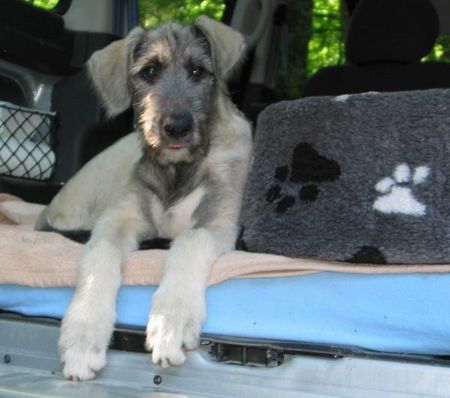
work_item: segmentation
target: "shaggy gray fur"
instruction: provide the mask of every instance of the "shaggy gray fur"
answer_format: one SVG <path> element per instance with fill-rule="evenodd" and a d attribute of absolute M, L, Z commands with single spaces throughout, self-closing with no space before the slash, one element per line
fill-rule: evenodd
<path fill-rule="evenodd" d="M 37 228 L 47 224 L 59 230 L 92 230 L 92 235 L 80 258 L 77 274 L 77 288 L 63 320 L 58 345 L 65 378 L 76 380 L 90 380 L 107 363 L 106 353 L 114 325 L 116 296 L 121 283 L 121 266 L 142 239 L 165 238 L 173 240 L 165 258 L 160 286 L 153 296 L 146 332 L 146 348 L 152 351 L 152 362 L 164 366 L 183 364 L 187 351 L 197 347 L 206 310 L 205 295 L 207 281 L 214 263 L 220 255 L 232 249 L 236 240 L 244 187 L 249 169 L 252 147 L 251 125 L 230 101 L 224 81 L 237 65 L 245 50 L 244 36 L 225 25 L 202 15 L 187 28 L 171 22 L 149 32 L 136 27 L 125 37 L 94 53 L 87 64 L 93 83 L 110 117 L 132 105 L 136 119 L 137 132 L 126 136 L 89 161 L 64 187 L 53 200 L 38 222 Z"/>
<path fill-rule="evenodd" d="M 318 97 L 278 103 L 265 110 L 259 117 L 256 134 L 255 157 L 247 188 L 242 220 L 244 225 L 242 243 L 251 251 L 367 263 L 450 263 L 450 89 L 391 93 L 372 93 L 335 97 Z"/>

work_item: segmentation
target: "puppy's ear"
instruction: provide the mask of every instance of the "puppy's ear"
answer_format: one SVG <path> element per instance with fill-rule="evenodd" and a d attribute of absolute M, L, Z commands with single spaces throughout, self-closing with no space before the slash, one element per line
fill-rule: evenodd
<path fill-rule="evenodd" d="M 199 16 L 194 23 L 194 27 L 198 28 L 206 37 L 210 45 L 214 62 L 216 68 L 216 72 L 221 78 L 226 79 L 237 65 L 243 56 L 246 48 L 243 35 L 237 31 L 222 23 L 204 16 Z"/>
<path fill-rule="evenodd" d="M 131 97 L 128 85 L 128 70 L 133 51 L 140 38 L 145 32 L 142 28 L 136 27 L 124 38 L 110 44 L 104 48 L 93 53 L 88 62 L 88 68 L 89 74 L 95 89 L 109 117 L 114 116 L 126 110 L 131 104 Z"/>

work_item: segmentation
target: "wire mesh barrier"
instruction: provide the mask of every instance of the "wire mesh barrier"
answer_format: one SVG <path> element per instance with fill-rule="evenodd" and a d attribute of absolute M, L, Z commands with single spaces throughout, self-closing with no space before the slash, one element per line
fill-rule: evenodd
<path fill-rule="evenodd" d="M 53 133 L 55 125 L 55 114 L 50 112 L 44 112 L 16 106 L 5 102 L 0 102 L 0 175 L 10 176 L 36 180 L 47 180 L 52 176 L 55 166 L 56 157 L 53 148 L 54 144 Z"/>

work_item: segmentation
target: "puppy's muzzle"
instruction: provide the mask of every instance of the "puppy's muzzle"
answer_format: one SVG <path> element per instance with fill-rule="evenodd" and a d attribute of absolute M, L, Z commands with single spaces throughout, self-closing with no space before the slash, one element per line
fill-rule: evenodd
<path fill-rule="evenodd" d="M 179 113 L 174 113 L 168 115 L 162 119 L 162 126 L 164 131 L 168 138 L 175 141 L 184 140 L 192 133 L 194 121 L 192 115 L 188 112 L 181 112 Z"/>

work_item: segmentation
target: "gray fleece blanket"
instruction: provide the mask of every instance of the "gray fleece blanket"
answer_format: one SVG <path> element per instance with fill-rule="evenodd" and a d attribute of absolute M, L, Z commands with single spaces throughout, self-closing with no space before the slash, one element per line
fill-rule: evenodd
<path fill-rule="evenodd" d="M 239 246 L 250 251 L 371 264 L 450 263 L 450 90 L 429 90 L 391 93 L 371 93 L 333 97 L 317 97 L 277 103 L 267 108 L 260 116 L 257 123 L 254 160 L 246 192 L 242 216 L 243 231 Z"/>

